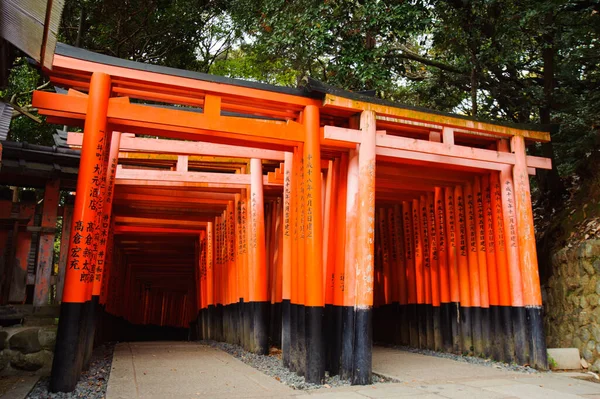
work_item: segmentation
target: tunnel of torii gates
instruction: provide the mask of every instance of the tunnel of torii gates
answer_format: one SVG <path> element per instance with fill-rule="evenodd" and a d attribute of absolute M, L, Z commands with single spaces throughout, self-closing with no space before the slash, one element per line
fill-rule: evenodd
<path fill-rule="evenodd" d="M 98 314 L 109 314 L 133 324 L 191 327 L 195 337 L 237 343 L 252 352 L 266 354 L 270 345 L 281 346 L 284 365 L 314 383 L 322 382 L 326 370 L 361 385 L 371 383 L 372 341 L 474 355 L 546 369 L 547 363 L 529 180 L 537 168 L 551 169 L 550 160 L 526 155 L 526 144 L 551 140 L 540 127 L 506 126 L 390 103 L 365 95 L 343 91 L 310 79 L 304 88 L 291 89 L 132 62 L 59 45 L 49 76 L 54 85 L 68 89 L 64 94 L 35 91 L 32 104 L 52 123 L 83 127 L 83 133 L 69 133 L 69 145 L 82 148 L 51 385 L 53 391 L 73 391 L 80 374 L 89 364 Z"/>

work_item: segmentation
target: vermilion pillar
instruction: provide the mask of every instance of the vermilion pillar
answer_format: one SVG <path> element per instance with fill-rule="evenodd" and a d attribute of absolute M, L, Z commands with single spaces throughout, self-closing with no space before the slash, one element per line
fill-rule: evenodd
<path fill-rule="evenodd" d="M 83 366 L 84 371 L 88 369 L 93 349 L 94 338 L 96 327 L 96 318 L 99 311 L 98 307 L 104 274 L 108 239 L 111 220 L 112 208 L 112 201 L 113 197 L 121 133 L 112 131 L 110 140 L 97 146 L 96 151 L 105 155 L 103 171 L 103 182 L 100 188 L 100 195 L 95 199 L 99 202 L 98 207 L 96 221 L 96 231 L 94 235 L 93 249 L 96 253 L 96 263 L 92 287 L 91 300 L 88 306 L 88 337 L 85 347 Z"/>
<path fill-rule="evenodd" d="M 304 115 L 305 136 L 304 149 L 304 186 L 305 216 L 304 223 L 306 260 L 305 265 L 305 290 L 306 366 L 306 381 L 312 383 L 320 383 L 324 377 L 325 355 L 322 333 L 322 321 L 324 309 L 323 274 L 322 194 L 320 144 L 320 127 L 319 110 L 317 106 L 310 105 L 305 108 Z"/>
<path fill-rule="evenodd" d="M 542 299 L 540 285 L 531 199 L 529 177 L 527 170 L 525 142 L 523 136 L 513 136 L 510 144 L 515 155 L 515 164 L 513 168 L 513 177 L 515 193 L 514 198 L 518 229 L 519 253 L 520 266 L 523 288 L 523 298 L 526 311 L 526 316 L 530 355 L 529 363 L 535 368 L 548 369 L 548 361 L 543 328 Z"/>
<path fill-rule="evenodd" d="M 340 371 L 340 377 L 344 379 L 351 379 L 353 367 L 354 349 L 354 326 L 355 298 L 356 252 L 358 205 L 358 192 L 359 188 L 358 173 L 358 151 L 350 149 L 348 159 L 348 166 L 346 192 L 345 237 L 343 293 L 342 336 L 342 349 Z"/>
<path fill-rule="evenodd" d="M 291 295 L 291 275 L 292 253 L 292 228 L 291 224 L 292 190 L 292 181 L 293 153 L 287 151 L 285 155 L 284 174 L 283 203 L 283 235 L 281 239 L 283 240 L 282 267 L 282 355 L 284 366 L 290 367 L 291 329 L 290 323 Z"/>
<path fill-rule="evenodd" d="M 252 259 L 251 265 L 252 269 L 250 284 L 251 284 L 250 295 L 250 300 L 254 317 L 252 345 L 250 349 L 253 352 L 263 354 L 268 353 L 268 330 L 267 317 L 269 304 L 268 291 L 268 277 L 266 259 L 264 213 L 263 179 L 262 168 L 262 161 L 259 159 L 252 159 L 250 163 L 251 175 L 251 182 L 250 205 L 251 214 L 250 233 L 250 243 Z"/>
<path fill-rule="evenodd" d="M 92 245 L 97 213 L 99 206 L 96 197 L 101 184 L 102 156 L 98 156 L 97 147 L 106 140 L 107 110 L 111 83 L 110 76 L 96 72 L 91 77 L 80 162 L 77 187 L 70 241 L 69 254 L 54 358 L 50 386 L 52 392 L 70 392 L 74 390 L 80 374 L 83 358 L 83 339 L 81 326 L 84 307 L 93 279 L 96 260 Z"/>
<path fill-rule="evenodd" d="M 353 375 L 352 380 L 352 385 L 366 385 L 372 382 L 372 321 L 374 264 L 374 233 L 375 211 L 375 170 L 376 128 L 375 112 L 371 111 L 363 111 L 360 118 L 361 138 L 358 165 L 359 188 L 358 215 L 356 274 L 355 330 L 355 343 Z"/>

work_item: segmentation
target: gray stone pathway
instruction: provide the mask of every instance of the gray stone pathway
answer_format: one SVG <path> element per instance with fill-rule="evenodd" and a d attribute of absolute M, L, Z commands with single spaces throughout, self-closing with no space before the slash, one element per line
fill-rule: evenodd
<path fill-rule="evenodd" d="M 538 373 L 530 374 L 401 351 L 389 348 L 375 347 L 373 354 L 373 371 L 394 378 L 400 382 L 303 391 L 294 390 L 249 366 L 220 350 L 195 343 L 179 342 L 150 342 L 145 343 L 121 343 L 116 346 L 110 378 L 108 384 L 107 399 L 136 398 L 302 398 L 315 399 L 338 398 L 342 399 L 389 398 L 439 399 L 444 398 L 503 399 L 575 399 L 579 398 L 600 399 L 600 384 L 573 378 L 585 374 L 575 373 Z"/>

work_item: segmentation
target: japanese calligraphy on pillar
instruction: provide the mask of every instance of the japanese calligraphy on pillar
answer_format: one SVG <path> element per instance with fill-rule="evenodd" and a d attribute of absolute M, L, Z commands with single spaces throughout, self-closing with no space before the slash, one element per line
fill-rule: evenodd
<path fill-rule="evenodd" d="M 430 245 L 431 261 L 438 261 L 438 241 L 436 233 L 436 222 L 435 203 L 432 201 L 428 201 L 429 214 L 430 238 Z"/>
<path fill-rule="evenodd" d="M 483 196 L 481 191 L 478 191 L 476 194 L 477 211 L 478 219 L 478 247 L 481 252 L 486 252 L 486 247 L 485 236 L 486 230 L 485 226 L 484 213 Z"/>
<path fill-rule="evenodd" d="M 284 236 L 289 237 L 290 235 L 290 217 L 291 217 L 290 213 L 291 193 L 291 172 L 290 168 L 285 168 L 284 191 Z"/>
<path fill-rule="evenodd" d="M 306 234 L 307 238 L 312 238 L 313 234 L 313 201 L 320 201 L 321 199 L 314 198 L 314 180 L 316 179 L 315 174 L 313 163 L 313 155 L 309 153 L 307 157 L 306 170 L 306 185 L 305 189 L 306 201 Z"/>
<path fill-rule="evenodd" d="M 504 191 L 506 195 L 507 206 L 508 212 L 508 218 L 509 226 L 508 226 L 510 238 L 510 246 L 514 248 L 517 246 L 516 220 L 515 213 L 514 196 L 512 184 L 510 180 L 505 180 L 504 184 Z"/>
<path fill-rule="evenodd" d="M 484 210 L 486 218 L 485 219 L 486 224 L 485 229 L 484 235 L 487 235 L 488 243 L 487 252 L 491 254 L 495 253 L 495 244 L 494 227 L 494 221 L 492 209 L 492 197 L 491 188 L 488 183 L 484 188 L 485 209 Z"/>
<path fill-rule="evenodd" d="M 466 197 L 467 203 L 467 218 L 469 225 L 469 248 L 470 252 L 477 252 L 477 236 L 475 216 L 475 211 L 473 195 L 469 192 Z"/>
<path fill-rule="evenodd" d="M 459 252 L 460 256 L 467 256 L 467 242 L 465 220 L 465 213 L 463 197 L 458 195 L 457 200 L 458 215 L 459 229 Z"/>

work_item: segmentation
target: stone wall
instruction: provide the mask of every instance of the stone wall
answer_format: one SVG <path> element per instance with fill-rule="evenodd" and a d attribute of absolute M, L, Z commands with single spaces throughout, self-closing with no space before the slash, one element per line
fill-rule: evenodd
<path fill-rule="evenodd" d="M 42 375 L 49 375 L 51 369 L 54 349 L 56 338 L 56 326 L 12 326 L 10 327 L 0 327 L 0 375 L 8 375 L 20 373 L 24 371 L 31 372 Z"/>
<path fill-rule="evenodd" d="M 571 247 L 559 249 L 552 256 L 552 275 L 544 289 L 545 326 L 547 339 L 548 348 L 565 347 L 573 347 L 578 348 L 582 357 L 587 361 L 592 371 L 600 372 L 600 239 L 590 239 Z"/>

